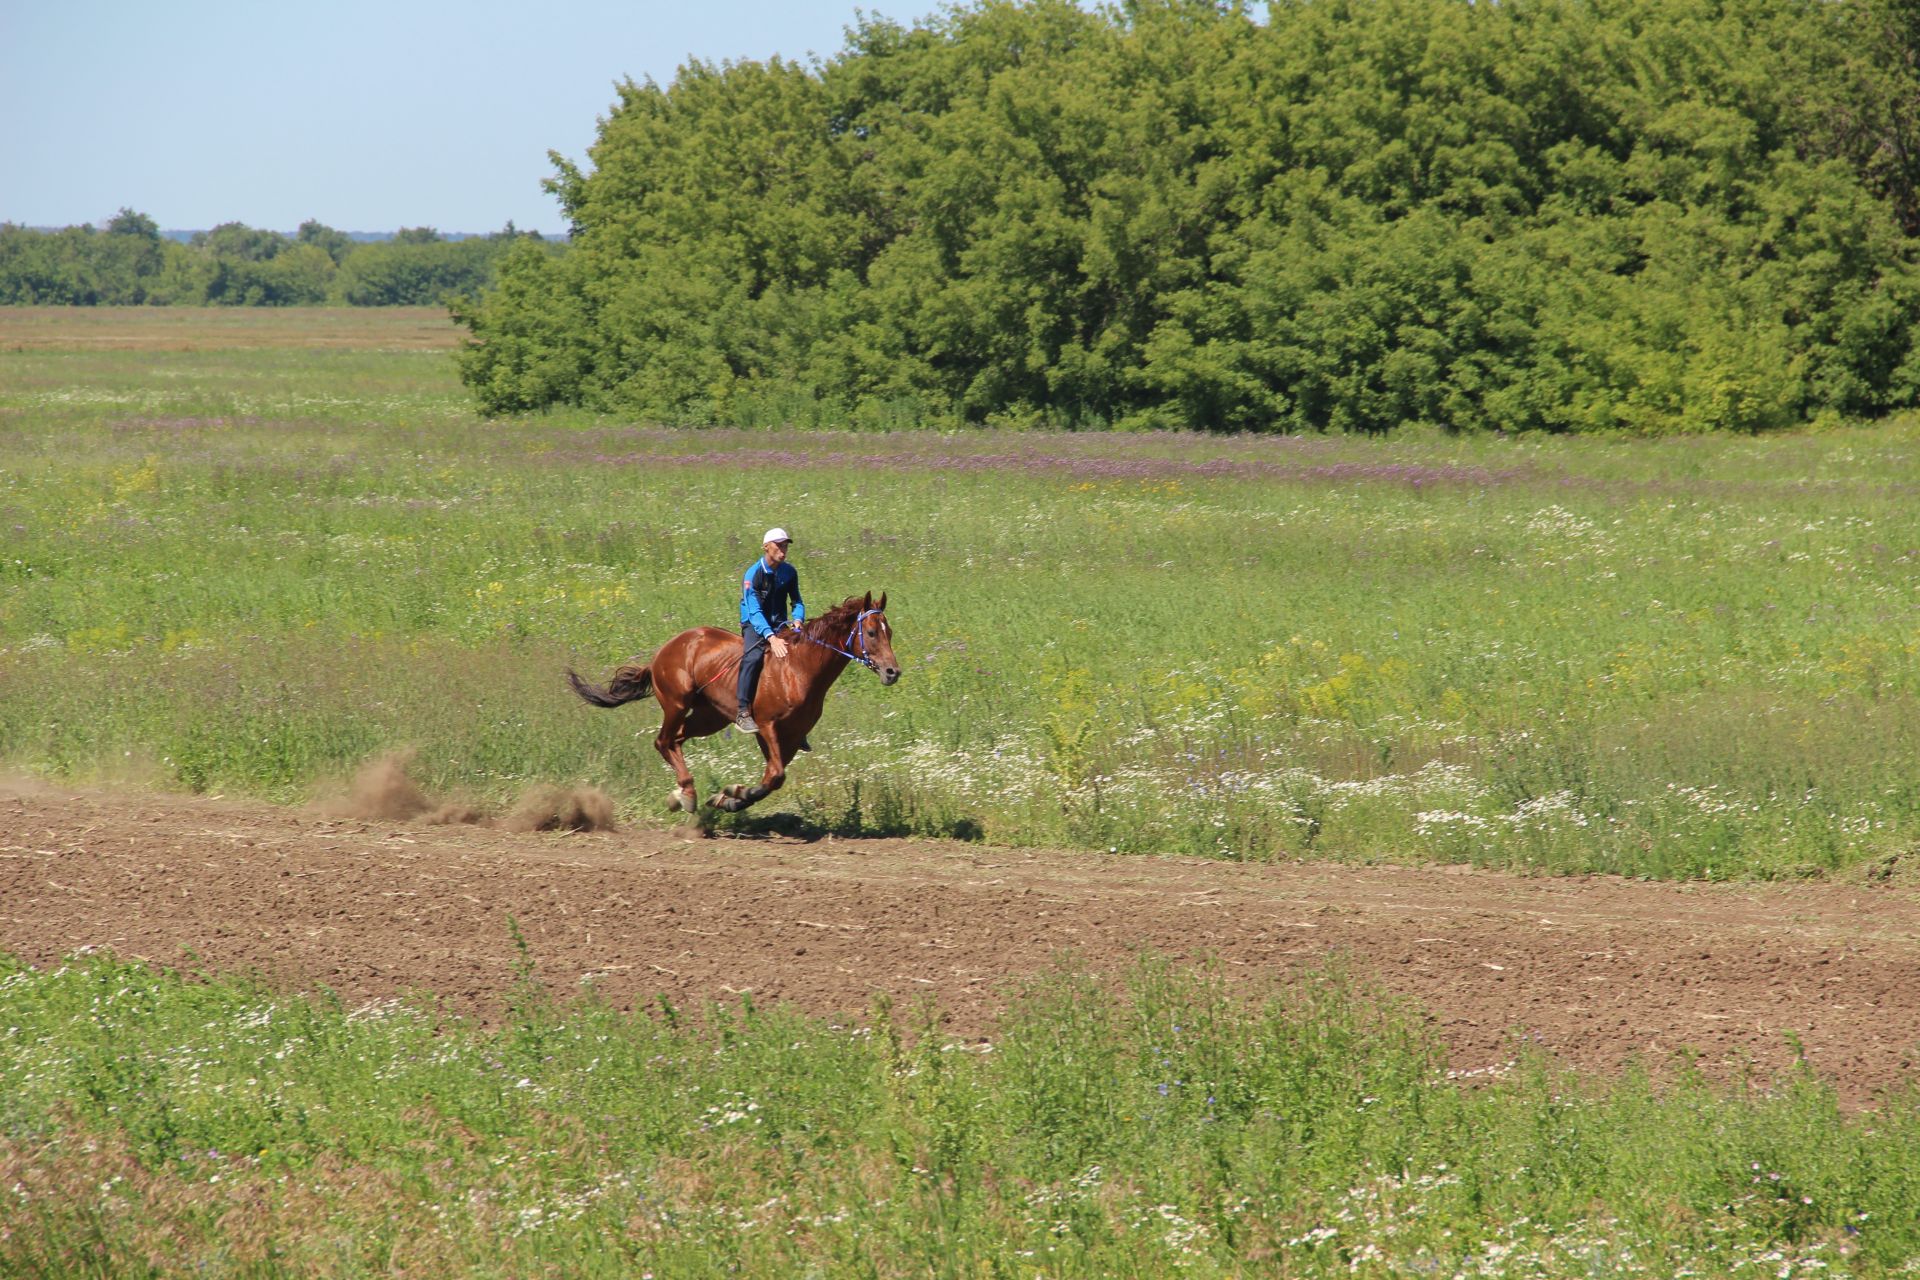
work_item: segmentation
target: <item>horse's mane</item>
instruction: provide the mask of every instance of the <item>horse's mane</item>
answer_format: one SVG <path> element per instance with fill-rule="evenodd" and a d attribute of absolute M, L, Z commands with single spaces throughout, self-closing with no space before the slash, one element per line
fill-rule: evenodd
<path fill-rule="evenodd" d="M 814 639 L 824 641 L 832 638 L 836 644 L 844 642 L 846 633 L 851 629 L 854 621 L 865 606 L 861 598 L 851 596 L 839 604 L 833 606 L 817 618 L 810 618 L 799 625 L 802 630 Z"/>

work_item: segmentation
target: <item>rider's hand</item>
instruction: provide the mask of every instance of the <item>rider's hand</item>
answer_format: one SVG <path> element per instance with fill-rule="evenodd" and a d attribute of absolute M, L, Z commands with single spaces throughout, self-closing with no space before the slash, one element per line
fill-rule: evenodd
<path fill-rule="evenodd" d="M 774 657 L 783 659 L 786 655 L 788 647 L 785 641 L 776 635 L 770 638 L 770 646 Z"/>

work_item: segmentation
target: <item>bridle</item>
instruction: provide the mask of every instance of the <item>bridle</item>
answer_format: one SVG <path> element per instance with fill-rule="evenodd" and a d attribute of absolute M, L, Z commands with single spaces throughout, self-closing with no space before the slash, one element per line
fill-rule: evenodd
<path fill-rule="evenodd" d="M 830 649 L 873 670 L 878 670 L 877 664 L 867 653 L 863 622 L 869 617 L 881 614 L 881 609 L 871 608 L 859 613 L 855 618 L 844 648 L 812 636 L 800 623 L 790 622 L 786 625 L 811 643 Z M 857 648 L 858 652 L 851 651 Z"/>

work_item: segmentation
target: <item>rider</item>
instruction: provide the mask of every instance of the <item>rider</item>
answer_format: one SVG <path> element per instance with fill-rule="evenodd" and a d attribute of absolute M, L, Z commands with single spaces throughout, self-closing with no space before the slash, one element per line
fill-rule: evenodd
<path fill-rule="evenodd" d="M 793 622 L 804 621 L 805 611 L 799 588 L 797 571 L 787 560 L 791 538 L 783 528 L 775 527 L 764 533 L 762 555 L 745 572 L 740 609 L 743 649 L 738 679 L 738 707 L 734 727 L 752 734 L 759 729 L 750 711 L 768 647 L 777 659 L 786 657 L 787 644 L 776 632 L 788 621 L 787 603 L 791 601 Z"/>

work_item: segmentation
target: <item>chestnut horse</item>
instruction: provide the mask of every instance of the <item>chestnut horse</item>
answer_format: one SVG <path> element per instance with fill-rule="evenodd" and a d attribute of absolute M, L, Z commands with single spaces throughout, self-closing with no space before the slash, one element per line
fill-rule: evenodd
<path fill-rule="evenodd" d="M 789 648 L 785 659 L 768 657 L 751 707 L 767 769 L 758 785 L 730 785 L 708 803 L 725 810 L 738 812 L 783 786 L 787 762 L 807 746 L 807 735 L 820 717 L 826 692 L 852 660 L 861 662 L 890 687 L 902 674 L 892 648 L 884 592 L 876 604 L 870 592 L 863 598 L 850 597 L 818 618 L 788 626 L 783 635 Z M 592 685 L 569 669 L 566 676 L 575 693 L 596 707 L 611 708 L 652 695 L 660 702 L 664 718 L 654 745 L 676 775 L 679 788 L 669 796 L 669 809 L 691 813 L 697 810 L 696 786 L 681 749 L 686 740 L 715 733 L 733 723 L 737 708 L 737 675 L 743 650 L 741 637 L 720 627 L 698 627 L 672 637 L 644 665 L 636 658 L 618 667 L 605 687 Z"/>

